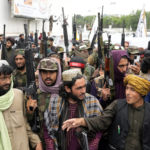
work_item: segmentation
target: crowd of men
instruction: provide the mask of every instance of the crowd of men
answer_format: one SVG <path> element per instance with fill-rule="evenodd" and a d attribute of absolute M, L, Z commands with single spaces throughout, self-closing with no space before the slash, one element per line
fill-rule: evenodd
<path fill-rule="evenodd" d="M 67 56 L 63 47 L 53 45 L 54 39 L 51 37 L 47 39 L 46 48 L 47 57 L 44 57 L 43 50 L 40 48 L 42 41 L 36 46 L 33 34 L 30 37 L 30 42 L 25 41 L 24 34 L 19 34 L 19 41 L 15 42 L 13 38 L 9 37 L 6 40 L 6 44 L 4 44 L 3 35 L 0 35 L 0 51 L 5 50 L 6 54 L 5 60 L 0 59 L 0 150 L 82 150 L 142 150 L 150 150 L 150 119 L 149 115 L 150 111 L 150 50 L 128 45 L 130 44 L 126 40 L 123 47 L 118 44 L 113 45 L 107 42 L 101 43 L 101 49 L 103 57 L 99 59 L 98 50 L 95 46 L 92 50 L 89 41 L 82 41 L 74 43 Z M 26 62 L 29 58 L 25 56 L 25 50 L 29 50 L 33 53 L 32 60 L 34 68 L 34 76 L 36 98 L 29 94 L 27 74 L 29 75 L 32 72 L 27 72 L 27 66 Z M 108 65 L 105 61 L 106 57 L 105 53 L 106 47 L 109 52 Z M 34 125 L 38 126 L 38 132 L 33 129 Z M 40 42 L 41 37 L 38 38 Z M 35 122 L 35 115 L 37 119 Z"/>

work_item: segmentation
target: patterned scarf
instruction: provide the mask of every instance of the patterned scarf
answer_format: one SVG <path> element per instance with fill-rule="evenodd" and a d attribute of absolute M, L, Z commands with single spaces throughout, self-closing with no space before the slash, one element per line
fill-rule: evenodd
<path fill-rule="evenodd" d="M 56 150 L 58 150 L 58 145 L 57 140 L 55 136 L 58 131 L 59 127 L 59 119 L 61 115 L 62 111 L 64 107 L 64 100 L 60 97 L 57 94 L 55 97 L 51 98 L 49 105 L 49 107 L 45 112 L 44 114 L 45 124 L 47 128 L 48 132 L 50 136 L 54 141 Z M 99 103 L 97 99 L 93 96 L 88 94 L 86 94 L 85 98 L 82 102 L 82 104 L 84 111 L 84 116 L 82 117 L 92 117 L 100 115 L 102 112 L 102 108 Z"/>

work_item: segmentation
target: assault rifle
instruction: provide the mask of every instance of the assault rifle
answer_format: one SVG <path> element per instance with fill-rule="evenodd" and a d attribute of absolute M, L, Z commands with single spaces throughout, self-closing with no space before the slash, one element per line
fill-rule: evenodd
<path fill-rule="evenodd" d="M 125 47 L 124 46 L 125 40 L 125 34 L 124 30 L 125 26 L 125 21 L 123 19 L 123 30 L 121 38 L 121 46 Z"/>
<path fill-rule="evenodd" d="M 42 43 L 41 41 L 42 47 L 42 54 L 44 54 L 43 58 L 44 57 L 47 57 L 47 39 L 46 34 L 44 28 L 45 20 L 43 20 L 42 34 Z"/>
<path fill-rule="evenodd" d="M 98 63 L 100 65 L 98 66 L 103 65 L 103 57 L 102 52 L 101 41 L 100 40 L 102 37 L 101 24 L 100 13 L 98 13 L 98 28 L 97 32 L 98 30 L 97 37 L 98 51 Z"/>
<path fill-rule="evenodd" d="M 94 48 L 95 43 L 97 36 L 97 31 L 96 31 L 91 42 L 91 44 L 89 50 L 89 54 L 91 54 Z"/>
<path fill-rule="evenodd" d="M 34 42 L 37 48 L 38 46 L 38 33 L 36 28 L 35 37 L 35 42 Z"/>
<path fill-rule="evenodd" d="M 2 46 L 1 59 L 6 60 L 7 60 L 6 46 L 6 38 L 5 37 L 6 25 L 4 23 L 3 30 L 3 41 Z"/>
<path fill-rule="evenodd" d="M 103 32 L 103 10 L 104 6 L 102 6 L 102 10 L 101 19 L 101 32 Z"/>
<path fill-rule="evenodd" d="M 37 91 L 35 79 L 35 72 L 33 63 L 34 59 L 33 61 L 33 56 L 31 48 L 31 43 L 30 45 L 29 41 L 26 41 L 27 45 L 25 49 L 25 53 L 26 65 L 27 83 L 26 93 L 29 98 L 30 95 L 32 99 L 37 100 L 38 96 L 37 95 Z M 39 116 L 39 112 L 38 108 L 36 108 L 33 115 L 33 119 L 30 121 L 29 122 L 31 126 L 33 132 L 38 133 L 40 130 Z M 27 33 L 27 26 L 26 24 L 24 25 L 25 33 Z M 31 107 L 30 106 L 30 110 L 33 111 L 33 108 Z"/>
<path fill-rule="evenodd" d="M 105 45 L 104 49 L 105 55 L 105 78 L 106 88 L 109 88 L 110 74 L 110 56 L 109 52 L 110 54 L 110 49 L 111 35 L 109 35 L 108 38 L 108 45 Z"/>
<path fill-rule="evenodd" d="M 64 13 L 64 8 L 62 7 L 63 21 L 63 26 L 62 24 L 63 29 L 64 39 L 64 43 L 66 48 L 66 52 L 67 56 L 69 56 L 69 52 L 68 49 L 69 45 L 68 38 L 67 27 L 67 23 Z"/>
<path fill-rule="evenodd" d="M 77 33 L 76 22 L 76 16 L 74 14 L 73 25 L 73 44 L 75 47 L 76 43 L 76 37 Z"/>
<path fill-rule="evenodd" d="M 35 77 L 33 63 L 33 57 L 31 49 L 27 49 L 25 50 L 26 66 L 27 82 L 27 92 L 26 90 L 27 96 L 31 96 L 33 98 L 31 99 L 37 100 L 38 96 L 37 95 L 37 90 L 36 86 Z M 38 108 L 36 108 L 33 115 L 33 120 L 29 121 L 30 124 L 33 132 L 38 133 L 40 130 L 40 125 L 39 112 Z M 30 110 L 33 111 L 33 109 L 34 108 L 30 107 Z"/>

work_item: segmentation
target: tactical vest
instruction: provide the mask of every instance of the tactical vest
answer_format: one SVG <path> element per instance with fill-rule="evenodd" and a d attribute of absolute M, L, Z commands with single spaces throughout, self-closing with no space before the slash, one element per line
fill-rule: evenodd
<path fill-rule="evenodd" d="M 128 104 L 127 104 L 125 99 L 124 99 L 117 101 L 117 112 L 111 127 L 110 129 L 109 136 L 109 144 L 111 148 L 109 149 L 114 150 L 124 150 L 125 148 L 125 144 L 126 138 L 128 134 L 129 129 L 128 114 Z M 150 110 L 150 103 L 145 102 L 144 118 L 143 123 L 143 129 L 142 133 L 143 137 L 141 137 L 142 141 L 142 146 L 143 150 L 150 150 L 150 116 L 149 118 Z"/>

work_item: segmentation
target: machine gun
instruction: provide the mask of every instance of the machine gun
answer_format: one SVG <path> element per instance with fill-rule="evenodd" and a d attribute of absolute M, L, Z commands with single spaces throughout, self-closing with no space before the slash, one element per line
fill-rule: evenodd
<path fill-rule="evenodd" d="M 73 40 L 72 41 L 74 42 L 72 42 L 75 47 L 76 44 L 76 37 L 77 33 L 76 22 L 76 16 L 74 14 L 73 25 Z"/>
<path fill-rule="evenodd" d="M 64 8 L 62 7 L 63 21 L 63 26 L 62 24 L 63 30 L 64 38 L 64 42 L 66 49 L 66 53 L 68 57 L 69 55 L 69 50 L 68 49 L 69 45 L 68 38 L 67 27 L 67 23 L 64 13 Z"/>
<path fill-rule="evenodd" d="M 125 40 L 125 34 L 124 30 L 125 26 L 125 21 L 123 19 L 123 30 L 121 38 L 121 46 L 125 47 L 124 46 Z"/>
<path fill-rule="evenodd" d="M 27 87 L 25 92 L 26 92 L 28 98 L 30 96 L 32 99 L 37 100 L 38 96 L 37 95 L 37 90 L 36 86 L 34 69 L 33 60 L 33 56 L 31 48 L 31 44 L 27 41 L 26 40 L 27 45 L 25 49 L 25 53 L 26 65 L 27 83 Z M 34 111 L 33 119 L 30 121 L 29 122 L 31 126 L 33 132 L 38 133 L 40 130 L 39 115 L 39 111 L 37 107 Z M 27 33 L 27 26 L 28 25 L 24 24 L 25 33 Z M 33 111 L 33 108 L 31 107 L 30 106 L 30 110 Z"/>
<path fill-rule="evenodd" d="M 3 30 L 3 41 L 2 46 L 1 59 L 6 60 L 7 60 L 6 46 L 6 38 L 5 37 L 6 25 L 4 23 Z"/>

